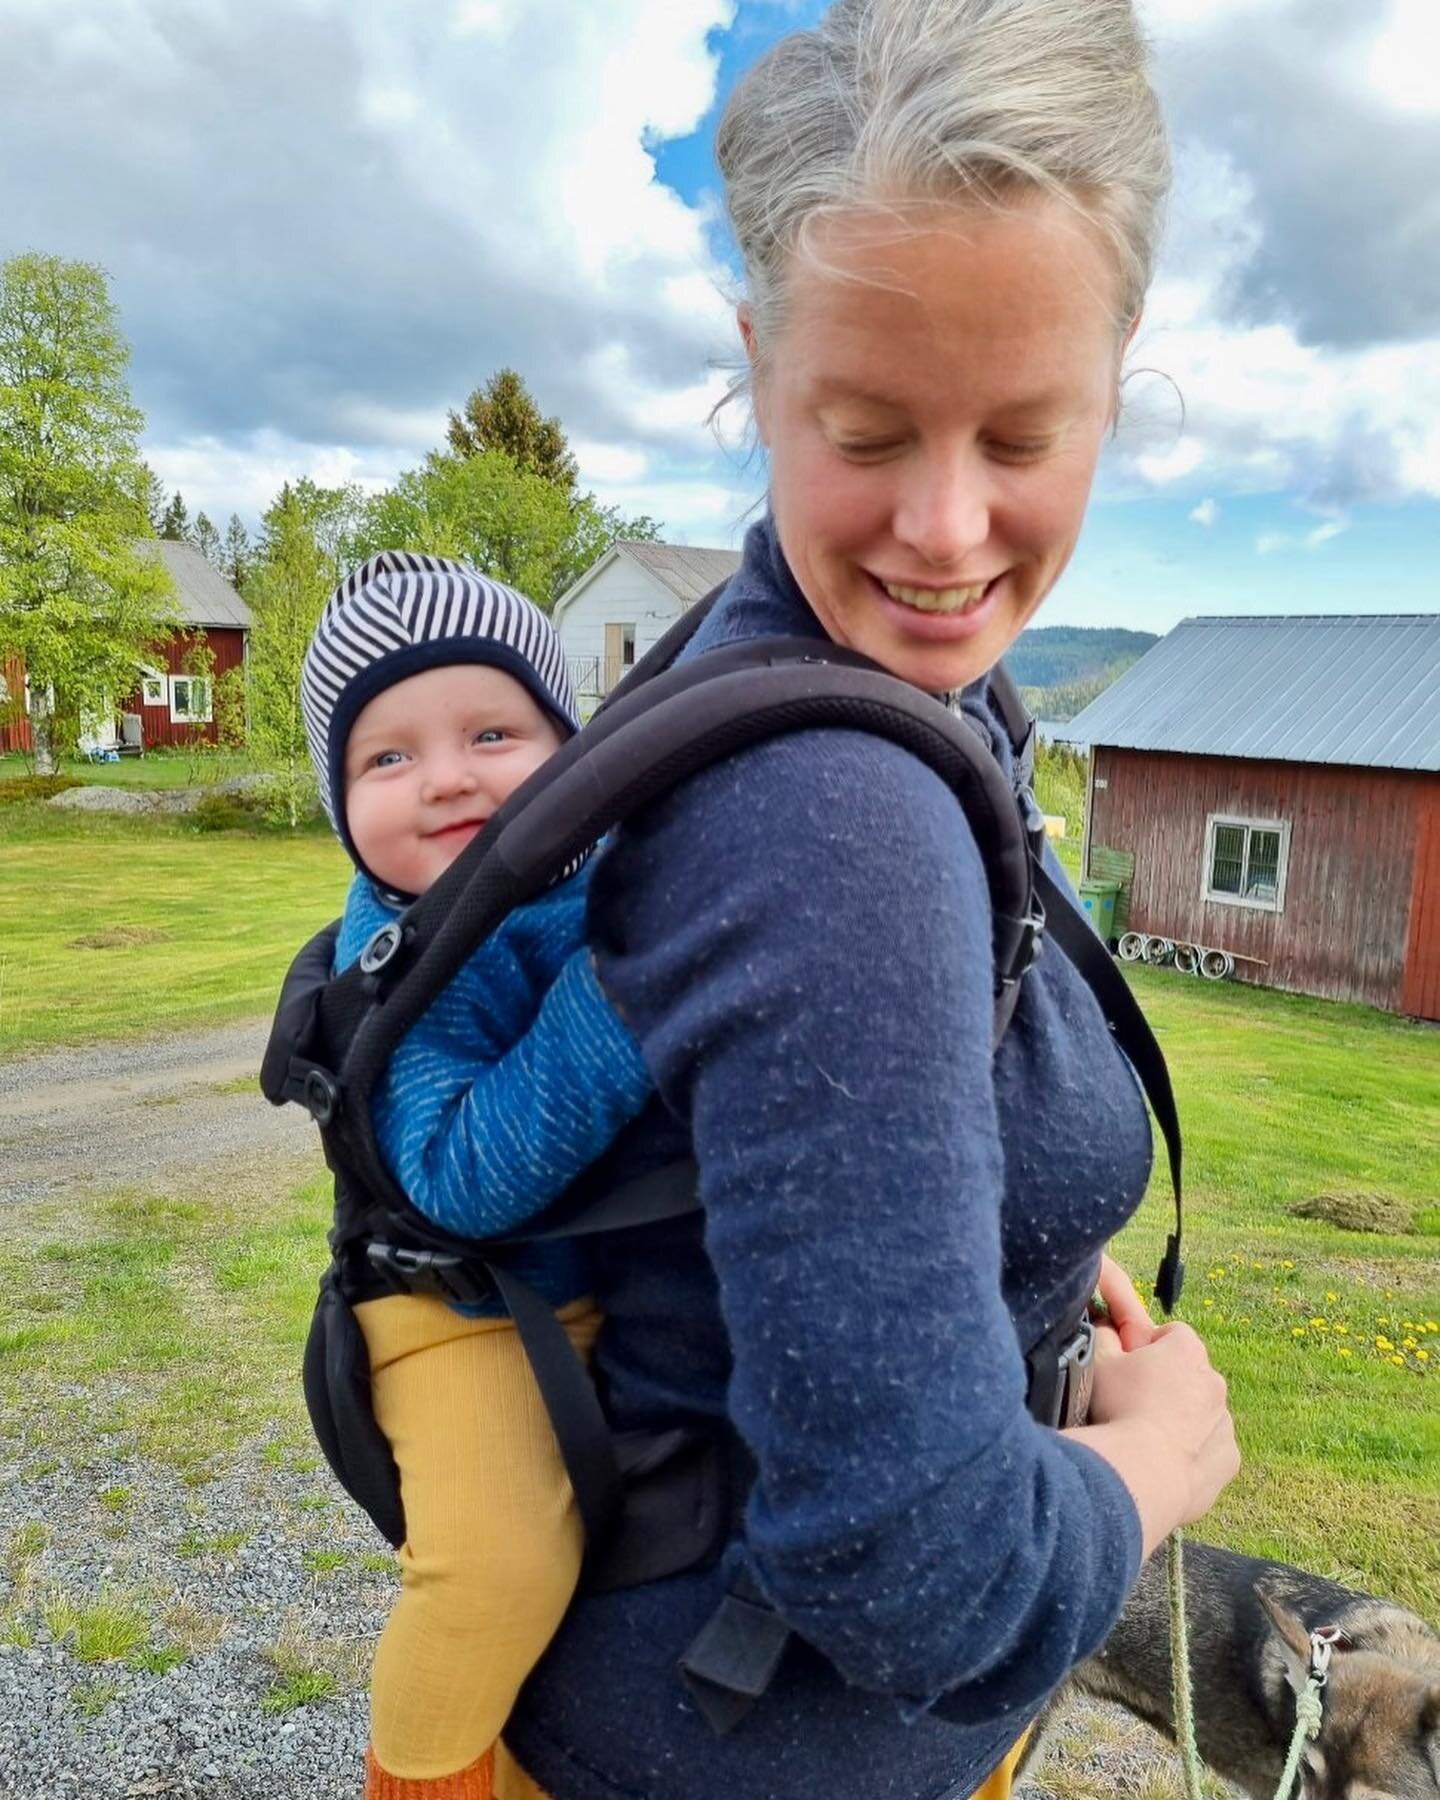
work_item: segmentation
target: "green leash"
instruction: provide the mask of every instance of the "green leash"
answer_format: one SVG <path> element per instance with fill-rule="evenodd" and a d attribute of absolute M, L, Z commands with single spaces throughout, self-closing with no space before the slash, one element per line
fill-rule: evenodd
<path fill-rule="evenodd" d="M 1176 1741 L 1181 1755 L 1186 1800 L 1203 1800 L 1202 1765 L 1195 1739 L 1183 1565 L 1183 1532 L 1178 1527 L 1167 1541 L 1172 1699 Z"/>
<path fill-rule="evenodd" d="M 1167 1543 L 1173 1709 L 1176 1741 L 1180 1751 L 1186 1800 L 1203 1800 L 1203 1768 L 1195 1740 L 1183 1569 L 1183 1532 L 1177 1528 Z M 1306 1687 L 1296 1700 L 1296 1723 L 1274 1800 L 1290 1800 L 1299 1778 L 1301 1756 L 1305 1743 L 1319 1737 L 1323 1721 L 1323 1693 L 1334 1646 L 1340 1635 L 1334 1627 L 1324 1627 L 1310 1633 L 1310 1667 Z"/>

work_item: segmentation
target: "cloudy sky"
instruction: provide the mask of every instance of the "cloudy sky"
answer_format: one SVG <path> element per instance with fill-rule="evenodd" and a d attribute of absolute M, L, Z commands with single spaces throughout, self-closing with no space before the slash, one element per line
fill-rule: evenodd
<path fill-rule="evenodd" d="M 716 110 L 739 70 L 776 36 L 822 11 L 818 0 L 64 0 L 0 0 L 0 258 L 30 248 L 103 264 L 134 350 L 133 392 L 147 415 L 146 453 L 164 481 L 221 524 L 233 510 L 252 523 L 287 476 L 380 487 L 442 440 L 445 412 L 500 364 L 512 363 L 571 434 L 585 482 L 606 500 L 660 517 L 673 541 L 735 543 L 765 472 L 704 423 L 734 352 L 733 283 L 708 147 Z M 1049 605 L 1048 621 L 1164 628 L 1192 613 L 1440 609 L 1440 4 L 1435 0 L 1141 0 L 1175 142 L 1178 177 L 1165 254 L 1134 356 L 1127 420 L 1107 456 L 1081 550 Z"/>

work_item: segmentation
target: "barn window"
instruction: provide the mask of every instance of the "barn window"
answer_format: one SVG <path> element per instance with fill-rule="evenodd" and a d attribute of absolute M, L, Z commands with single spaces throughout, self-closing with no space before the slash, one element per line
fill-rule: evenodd
<path fill-rule="evenodd" d="M 171 677 L 171 717 L 178 722 L 209 722 L 212 717 L 210 681 L 203 677 L 178 675 Z"/>
<path fill-rule="evenodd" d="M 1287 821 L 1257 820 L 1211 815 L 1208 821 L 1203 899 L 1277 912 L 1283 910 L 1290 827 Z"/>

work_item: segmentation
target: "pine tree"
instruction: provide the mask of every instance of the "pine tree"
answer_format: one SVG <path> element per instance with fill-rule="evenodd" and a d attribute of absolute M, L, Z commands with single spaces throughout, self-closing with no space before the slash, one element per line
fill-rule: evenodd
<path fill-rule="evenodd" d="M 188 541 L 191 527 L 183 496 L 177 491 L 165 509 L 159 525 L 158 535 L 165 539 L 182 542 Z"/>
<path fill-rule="evenodd" d="M 447 434 L 450 447 L 459 456 L 466 457 L 497 450 L 509 455 L 519 469 L 535 474 L 565 492 L 573 492 L 579 472 L 558 417 L 544 418 L 519 373 L 509 367 L 500 369 L 484 387 L 472 391 L 461 413 L 449 412 Z"/>
<path fill-rule="evenodd" d="M 206 560 L 219 571 L 223 566 L 223 545 L 218 530 L 202 510 L 198 512 L 187 540 L 205 556 Z"/>
<path fill-rule="evenodd" d="M 243 593 L 251 565 L 253 553 L 247 531 L 239 516 L 232 512 L 224 539 L 220 564 L 221 570 L 237 591 Z"/>
<path fill-rule="evenodd" d="M 29 714 L 38 772 L 52 773 L 57 752 L 85 727 L 111 716 L 136 685 L 138 668 L 178 624 L 173 587 L 158 560 L 143 549 L 151 485 L 137 445 L 144 418 L 131 402 L 127 380 L 128 352 L 102 270 L 92 265 L 28 252 L 0 264 L 0 662 L 20 658 L 29 678 Z"/>

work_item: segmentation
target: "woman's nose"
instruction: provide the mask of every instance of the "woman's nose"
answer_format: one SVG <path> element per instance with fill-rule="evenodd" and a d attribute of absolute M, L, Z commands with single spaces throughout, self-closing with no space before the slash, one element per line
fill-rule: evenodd
<path fill-rule="evenodd" d="M 935 454 L 916 460 L 908 472 L 896 506 L 893 527 L 895 536 L 927 564 L 938 570 L 953 569 L 990 536 L 991 504 L 989 474 L 980 455 L 958 452 L 945 455 Z"/>

